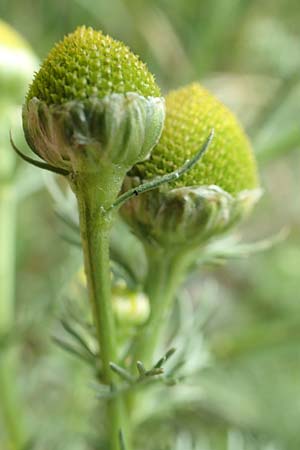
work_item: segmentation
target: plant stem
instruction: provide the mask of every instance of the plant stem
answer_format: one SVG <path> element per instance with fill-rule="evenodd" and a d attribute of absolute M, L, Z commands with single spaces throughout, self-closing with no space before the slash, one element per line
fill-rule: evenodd
<path fill-rule="evenodd" d="M 12 151 L 3 145 L 0 149 L 1 158 L 0 179 L 0 287 L 0 341 L 8 334 L 12 332 L 12 328 L 14 324 L 15 282 L 15 248 L 16 238 L 15 234 L 16 214 L 16 198 L 13 184 L 14 160 L 14 156 Z M 14 450 L 20 450 L 25 445 L 25 431 L 23 427 L 23 421 L 21 417 L 21 408 L 19 399 L 17 398 L 16 385 L 16 363 L 17 361 L 15 349 L 13 349 L 1 347 L 0 364 L 0 411 L 2 414 L 10 448 Z"/>
<path fill-rule="evenodd" d="M 90 174 L 85 177 L 81 176 L 73 181 L 73 187 L 77 197 L 79 210 L 81 236 L 88 289 L 99 344 L 102 372 L 102 377 L 101 381 L 110 386 L 113 391 L 115 387 L 115 374 L 111 371 L 109 363 L 118 361 L 116 332 L 112 308 L 111 295 L 111 280 L 109 251 L 110 233 L 113 216 L 106 211 L 115 199 L 121 185 L 115 182 L 118 176 L 107 169 L 99 181 L 99 176 Z M 129 436 L 123 398 L 119 395 L 108 401 L 109 446 L 111 450 L 120 450 L 120 444 L 119 434 L 121 430 L 125 440 L 127 450 L 129 450 Z"/>
<path fill-rule="evenodd" d="M 1 411 L 4 422 L 8 443 L 8 448 L 12 450 L 20 450 L 24 448 L 26 440 L 25 433 L 20 415 L 20 403 L 17 396 L 15 380 L 16 358 L 16 354 L 15 349 L 5 349 L 1 351 L 0 364 L 0 387 Z"/>
<path fill-rule="evenodd" d="M 178 253 L 168 253 L 156 248 L 147 249 L 149 266 L 146 284 L 146 292 L 149 298 L 151 306 L 151 311 L 150 316 L 139 339 L 135 354 L 136 360 L 140 360 L 145 364 L 146 368 L 150 368 L 153 363 L 154 354 L 163 328 L 166 322 L 169 311 L 177 289 L 181 283 L 185 272 L 186 264 L 186 259 L 184 254 Z"/>
<path fill-rule="evenodd" d="M 15 294 L 14 290 L 15 280 L 15 232 L 16 202 L 13 187 L 9 184 L 1 183 L 0 179 L 0 249 L 1 247 L 0 257 L 0 335 L 10 331 L 14 317 L 14 300 Z"/>
<path fill-rule="evenodd" d="M 149 319 L 142 330 L 135 347 L 132 362 L 134 367 L 137 361 L 141 361 L 148 370 L 153 366 L 155 353 L 162 331 L 164 327 L 177 290 L 183 280 L 188 261 L 185 254 L 180 252 L 165 252 L 161 249 L 157 247 L 145 246 L 148 262 L 148 272 L 145 287 L 145 291 L 149 298 L 151 309 Z M 127 406 L 130 416 L 136 410 L 138 410 L 138 394 L 133 392 L 126 396 Z"/>

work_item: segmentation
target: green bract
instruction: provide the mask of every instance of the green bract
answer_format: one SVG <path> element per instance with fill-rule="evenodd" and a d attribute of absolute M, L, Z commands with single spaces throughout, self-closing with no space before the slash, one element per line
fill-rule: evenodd
<path fill-rule="evenodd" d="M 112 164 L 118 166 L 123 174 L 134 164 L 145 159 L 160 137 L 164 119 L 164 102 L 152 75 L 141 61 L 123 44 L 90 28 L 80 27 L 53 48 L 37 73 L 29 90 L 23 110 L 23 124 L 26 138 L 31 148 L 50 165 L 71 172 L 97 172 Z"/>
<path fill-rule="evenodd" d="M 125 168 L 125 171 L 138 161 L 147 157 L 150 151 L 159 138 L 162 127 L 164 115 L 164 105 L 162 99 L 152 97 L 146 98 L 135 93 L 112 94 L 100 100 L 92 97 L 83 101 L 71 101 L 61 105 L 48 105 L 34 97 L 23 109 L 23 128 L 28 143 L 36 154 L 53 166 L 72 172 L 76 171 L 97 172 L 101 165 L 106 166 L 110 164 L 119 165 Z"/>
<path fill-rule="evenodd" d="M 241 219 L 257 199 L 259 194 L 256 163 L 248 140 L 241 127 L 232 113 L 219 101 L 199 84 L 195 83 L 183 88 L 172 92 L 166 98 L 166 117 L 165 126 L 160 141 L 153 150 L 149 159 L 134 166 L 127 176 L 124 186 L 126 190 L 155 177 L 164 175 L 178 169 L 202 147 L 212 129 L 215 130 L 214 138 L 207 151 L 199 162 L 189 171 L 168 185 L 134 198 L 122 208 L 123 215 L 141 238 L 158 243 L 163 247 L 194 246 L 215 235 L 224 232 Z"/>

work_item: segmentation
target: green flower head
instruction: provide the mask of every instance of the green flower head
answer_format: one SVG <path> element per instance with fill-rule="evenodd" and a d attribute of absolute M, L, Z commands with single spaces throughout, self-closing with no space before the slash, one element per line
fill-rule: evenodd
<path fill-rule="evenodd" d="M 99 168 L 110 165 L 121 166 L 124 173 L 136 163 L 145 159 L 160 137 L 164 120 L 164 99 L 160 97 L 160 91 L 153 77 L 143 62 L 122 43 L 98 31 L 83 26 L 78 28 L 54 46 L 36 74 L 28 92 L 23 110 L 23 125 L 26 138 L 31 148 L 50 165 L 66 172 L 98 172 Z"/>
<path fill-rule="evenodd" d="M 257 169 L 255 160 L 249 141 L 234 115 L 216 98 L 198 83 L 195 83 L 169 93 L 166 98 L 166 117 L 164 129 L 160 140 L 153 150 L 149 159 L 134 166 L 125 180 L 124 189 L 132 188 L 150 179 L 176 171 L 195 155 L 205 143 L 212 129 L 214 129 L 214 137 L 202 159 L 190 170 L 168 184 L 131 199 L 122 209 L 123 215 L 139 236 L 158 243 L 162 246 L 193 246 L 217 234 L 224 232 L 243 217 L 257 199 L 259 194 Z"/>
<path fill-rule="evenodd" d="M 248 139 L 234 115 L 213 95 L 196 82 L 187 86 L 169 93 L 166 98 L 166 117 L 164 129 L 160 140 L 148 160 L 135 166 L 131 173 L 137 176 L 143 180 L 166 174 L 175 170 L 181 166 L 199 150 L 204 143 L 211 130 L 215 130 L 214 139 L 205 155 L 196 166 L 173 183 L 170 187 L 216 185 L 233 195 L 243 190 L 256 188 L 258 184 L 257 168 L 254 156 Z"/>
<path fill-rule="evenodd" d="M 155 82 L 154 77 L 148 70 L 143 62 L 135 55 L 121 42 L 117 41 L 106 35 L 89 27 L 81 26 L 72 33 L 68 35 L 52 49 L 37 73 L 27 95 L 27 102 L 35 97 L 49 105 L 54 104 L 62 104 L 74 100 L 84 100 L 91 97 L 102 98 L 113 93 L 120 93 L 133 92 L 146 97 L 151 96 L 160 97 L 160 90 Z"/>

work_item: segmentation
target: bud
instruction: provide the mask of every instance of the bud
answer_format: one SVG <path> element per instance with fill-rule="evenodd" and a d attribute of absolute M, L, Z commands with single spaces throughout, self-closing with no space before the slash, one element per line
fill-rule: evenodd
<path fill-rule="evenodd" d="M 112 303 L 114 315 L 117 322 L 124 327 L 137 326 L 143 325 L 149 317 L 150 313 L 150 306 L 149 299 L 143 292 L 129 287 L 123 279 L 116 279 L 112 276 L 113 283 L 112 288 Z M 87 282 L 85 273 L 82 268 L 76 275 L 76 281 L 72 286 L 75 295 L 82 296 L 82 292 L 78 291 L 78 287 L 86 289 L 87 287 Z"/>
<path fill-rule="evenodd" d="M 50 165 L 68 172 L 96 172 L 110 165 L 119 165 L 124 173 L 135 163 L 146 158 L 158 140 L 162 129 L 164 118 L 164 102 L 152 75 L 141 61 L 123 44 L 91 28 L 79 27 L 55 46 L 44 61 L 29 90 L 23 110 L 23 125 L 26 138 L 32 150 Z"/>
<path fill-rule="evenodd" d="M 147 320 L 150 314 L 150 306 L 148 297 L 144 293 L 140 291 L 132 290 L 127 287 L 125 282 L 120 281 L 114 285 L 112 291 L 112 298 L 114 314 L 117 321 L 120 325 L 129 326 L 139 326 L 144 324 Z"/>
<path fill-rule="evenodd" d="M 198 84 L 194 83 L 169 94 L 166 99 L 166 117 L 165 126 L 160 140 L 148 160 L 134 166 L 124 181 L 124 191 L 150 179 L 167 174 L 179 168 L 199 150 L 206 140 L 211 130 L 215 129 L 215 136 L 207 151 L 202 158 L 191 170 L 169 184 L 131 199 L 122 207 L 122 214 L 139 236 L 158 243 L 164 247 L 173 246 L 194 246 L 215 235 L 224 232 L 239 221 L 251 208 L 259 196 L 257 168 L 250 144 L 241 127 L 232 113 L 211 94 Z"/>

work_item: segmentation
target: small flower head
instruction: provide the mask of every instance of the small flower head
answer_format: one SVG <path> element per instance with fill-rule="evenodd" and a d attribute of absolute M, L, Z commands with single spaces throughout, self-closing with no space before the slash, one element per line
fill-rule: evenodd
<path fill-rule="evenodd" d="M 256 164 L 249 141 L 234 115 L 219 101 L 198 83 L 194 83 L 183 88 L 169 93 L 166 99 L 166 117 L 165 126 L 160 141 L 153 150 L 149 159 L 134 166 L 127 177 L 124 187 L 128 188 L 155 177 L 164 175 L 179 168 L 199 150 L 206 140 L 211 130 L 215 130 L 214 139 L 202 159 L 188 172 L 168 185 L 132 199 L 123 208 L 123 215 L 140 236 L 144 235 L 163 246 L 193 245 L 226 230 L 240 219 L 256 200 L 258 195 L 258 180 Z"/>
<path fill-rule="evenodd" d="M 49 164 L 71 171 L 97 171 L 99 165 L 108 164 L 120 165 L 127 170 L 135 163 L 144 159 L 157 142 L 161 132 L 164 118 L 164 103 L 153 76 L 142 62 L 124 44 L 90 28 L 80 27 L 68 35 L 51 50 L 34 79 L 29 89 L 23 111 L 23 124 L 26 137 L 31 148 Z"/>
<path fill-rule="evenodd" d="M 166 117 L 164 129 L 160 140 L 148 160 L 135 166 L 131 173 L 143 180 L 152 178 L 173 171 L 183 165 L 185 161 L 193 156 L 204 143 L 211 130 L 215 130 L 214 138 L 207 152 L 196 166 L 173 183 L 170 187 L 175 188 L 190 186 L 216 185 L 232 195 L 236 194 L 243 190 L 256 188 L 258 184 L 257 167 L 249 141 L 234 115 L 213 95 L 196 82 L 183 88 L 170 92 L 166 98 Z"/>

